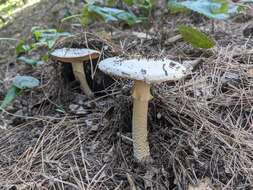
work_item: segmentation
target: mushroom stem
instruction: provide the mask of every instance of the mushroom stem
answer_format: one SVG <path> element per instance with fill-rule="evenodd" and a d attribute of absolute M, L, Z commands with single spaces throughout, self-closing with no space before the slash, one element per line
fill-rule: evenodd
<path fill-rule="evenodd" d="M 133 97 L 133 108 L 132 129 L 132 134 L 133 144 L 134 154 L 135 158 L 139 161 L 144 161 L 150 158 L 150 154 L 149 145 L 147 137 L 148 136 L 147 125 L 148 103 L 151 98 L 152 100 L 152 96 L 150 93 L 150 85 L 142 81 L 135 81 L 132 97 Z"/>
<path fill-rule="evenodd" d="M 89 86 L 87 81 L 86 76 L 84 69 L 84 66 L 82 62 L 75 62 L 77 63 L 72 63 L 73 72 L 75 77 L 80 83 L 81 88 L 87 96 L 92 97 L 93 95 L 93 93 Z"/>

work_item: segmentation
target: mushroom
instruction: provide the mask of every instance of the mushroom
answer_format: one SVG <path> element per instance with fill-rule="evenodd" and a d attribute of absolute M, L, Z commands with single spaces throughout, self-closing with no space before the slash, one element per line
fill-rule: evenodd
<path fill-rule="evenodd" d="M 51 54 L 52 59 L 58 61 L 65 63 L 71 63 L 73 70 L 74 75 L 76 79 L 80 82 L 81 88 L 87 96 L 93 96 L 93 93 L 88 84 L 85 73 L 84 69 L 84 65 L 83 62 L 98 58 L 100 56 L 100 52 L 99 52 L 95 50 L 83 48 L 84 49 L 70 48 L 61 48 L 63 49 L 58 49 L 54 50 Z"/>
<path fill-rule="evenodd" d="M 132 133 L 133 145 L 134 157 L 140 162 L 150 160 L 150 152 L 149 145 L 147 137 L 148 134 L 147 129 L 147 124 L 148 102 L 153 98 L 150 92 L 150 85 L 156 83 L 160 83 L 166 81 L 173 81 L 178 80 L 187 75 L 187 70 L 184 66 L 177 62 L 173 61 L 169 59 L 158 60 L 152 59 L 133 59 L 125 60 L 121 58 L 118 57 L 108 58 L 100 62 L 98 68 L 107 74 L 134 80 L 134 85 L 132 94 L 133 100 Z"/>

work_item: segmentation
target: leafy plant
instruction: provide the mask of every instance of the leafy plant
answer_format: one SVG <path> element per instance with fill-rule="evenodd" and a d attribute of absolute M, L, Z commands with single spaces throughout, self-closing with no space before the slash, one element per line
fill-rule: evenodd
<path fill-rule="evenodd" d="M 14 99 L 25 91 L 25 90 L 34 88 L 38 86 L 39 86 L 39 82 L 36 78 L 29 76 L 16 76 L 13 81 L 13 82 L 11 86 L 8 90 L 6 95 L 0 106 L 0 110 L 2 110 L 6 108 Z"/>
<path fill-rule="evenodd" d="M 189 9 L 193 11 L 197 12 L 206 16 L 213 19 L 223 20 L 227 19 L 233 14 L 235 14 L 239 12 L 239 8 L 241 7 L 237 4 L 227 0 L 188 0 L 184 1 L 170 0 L 168 6 L 171 7 L 184 8 Z"/>
<path fill-rule="evenodd" d="M 211 48 L 214 46 L 214 41 L 209 37 L 203 33 L 196 29 L 192 27 L 186 26 L 180 26 L 178 29 L 184 40 L 186 42 L 190 43 L 193 47 L 198 48 L 202 48 L 206 49 Z"/>
<path fill-rule="evenodd" d="M 138 17 L 132 13 L 127 11 L 115 8 L 105 7 L 101 7 L 97 5 L 87 3 L 89 4 L 84 5 L 82 13 L 82 23 L 83 25 L 87 25 L 88 24 L 90 19 L 92 18 L 101 19 L 105 21 L 106 22 L 114 22 L 121 21 L 125 22 L 129 25 L 132 25 L 140 22 L 143 21 L 144 18 L 142 17 Z"/>
<path fill-rule="evenodd" d="M 20 40 L 17 45 L 16 48 L 16 53 L 19 54 L 28 52 L 34 49 L 34 47 L 31 43 L 31 46 L 30 44 L 26 44 L 24 40 Z"/>
<path fill-rule="evenodd" d="M 170 10 L 170 12 L 171 14 L 182 13 L 189 11 L 190 10 L 185 7 L 179 4 L 174 0 L 169 0 L 167 5 L 169 10 Z"/>
<path fill-rule="evenodd" d="M 62 37 L 68 37 L 73 35 L 67 32 L 59 32 L 55 29 L 42 29 L 38 27 L 33 27 L 32 30 L 32 34 L 34 38 L 35 42 L 30 44 L 25 44 L 27 43 L 23 40 L 20 40 L 16 47 L 16 53 L 19 54 L 24 53 L 35 50 L 40 47 L 46 47 L 50 49 L 52 48 L 57 40 Z"/>
<path fill-rule="evenodd" d="M 37 67 L 39 65 L 43 64 L 43 61 L 32 59 L 27 57 L 21 56 L 22 57 L 18 57 L 17 60 L 18 61 L 24 63 L 33 67 Z"/>
<path fill-rule="evenodd" d="M 242 4 L 240 4 L 234 3 L 228 0 L 186 0 L 182 1 L 176 0 L 169 0 L 168 2 L 168 6 L 172 13 L 183 12 L 181 11 L 191 10 L 199 13 L 213 19 L 223 20 L 227 19 L 232 15 L 237 13 L 241 10 L 242 6 Z M 206 49 L 210 48 L 214 46 L 214 41 L 209 37 L 203 33 L 194 28 L 186 26 L 180 26 L 179 31 L 186 42 L 190 43 L 193 47 L 198 48 L 202 48 Z"/>
<path fill-rule="evenodd" d="M 73 35 L 67 32 L 59 32 L 55 29 L 41 29 L 37 27 L 35 27 L 32 29 L 32 33 L 35 39 L 36 43 L 33 45 L 38 46 L 45 46 L 49 48 L 50 49 L 54 46 L 55 42 L 61 37 L 68 37 Z"/>

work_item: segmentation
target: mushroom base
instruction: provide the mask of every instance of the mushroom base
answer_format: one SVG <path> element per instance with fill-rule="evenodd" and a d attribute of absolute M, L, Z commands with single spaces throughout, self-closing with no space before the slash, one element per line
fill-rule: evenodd
<path fill-rule="evenodd" d="M 150 85 L 149 85 L 144 82 L 140 81 L 135 81 L 134 89 L 132 95 L 134 100 L 133 103 L 133 108 L 132 129 L 132 135 L 133 143 L 134 157 L 139 161 L 144 161 L 150 159 L 150 150 L 148 141 L 147 136 L 148 136 L 147 125 L 148 101 L 153 98 L 152 97 L 150 93 Z"/>

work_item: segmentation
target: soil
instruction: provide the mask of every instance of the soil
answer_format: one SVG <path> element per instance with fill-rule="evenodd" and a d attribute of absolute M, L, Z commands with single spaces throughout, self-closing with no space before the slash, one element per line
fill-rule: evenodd
<path fill-rule="evenodd" d="M 150 101 L 148 119 L 149 135 L 148 139 L 151 147 L 152 162 L 141 164 L 133 158 L 131 135 L 132 102 L 131 95 L 132 81 L 108 77 L 98 70 L 96 61 L 86 67 L 89 82 L 96 95 L 92 100 L 83 94 L 74 78 L 70 67 L 49 61 L 35 68 L 16 62 L 15 44 L 3 43 L 0 47 L 1 52 L 0 79 L 0 98 L 2 100 L 13 77 L 18 74 L 35 76 L 41 83 L 40 87 L 24 93 L 0 115 L 0 186 L 4 189 L 140 189 L 178 190 L 191 189 L 207 180 L 209 189 L 252 189 L 253 179 L 252 164 L 253 160 L 252 95 L 252 54 L 253 42 L 251 36 L 252 17 L 248 15 L 239 15 L 227 21 L 212 21 L 193 13 L 174 15 L 158 11 L 150 19 L 152 23 L 147 23 L 130 28 L 122 23 L 107 24 L 100 22 L 94 22 L 84 29 L 76 22 L 67 22 L 63 24 L 59 22 L 66 12 L 77 13 L 83 2 L 69 3 L 45 0 L 20 12 L 10 24 L 0 30 L 0 36 L 14 38 L 32 40 L 30 31 L 33 26 L 42 26 L 46 28 L 56 28 L 73 33 L 74 37 L 59 40 L 53 48 L 66 47 L 89 47 L 102 52 L 101 60 L 111 56 L 169 58 L 186 64 L 186 61 L 199 60 L 191 74 L 184 79 L 177 82 L 167 82 L 152 86 L 152 94 L 154 98 Z M 209 50 L 195 49 L 181 40 L 170 40 L 177 35 L 176 27 L 181 24 L 195 25 L 215 40 L 216 46 Z M 43 56 L 47 50 L 39 50 L 28 55 L 37 58 Z M 91 72 L 95 76 L 92 81 Z"/>

